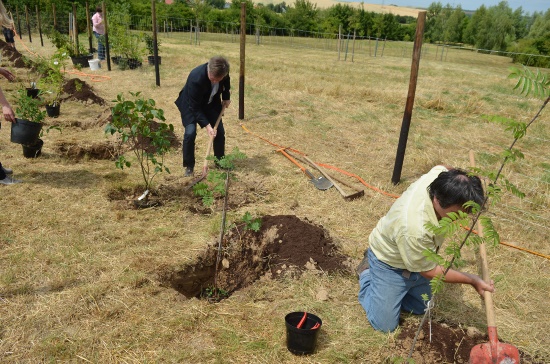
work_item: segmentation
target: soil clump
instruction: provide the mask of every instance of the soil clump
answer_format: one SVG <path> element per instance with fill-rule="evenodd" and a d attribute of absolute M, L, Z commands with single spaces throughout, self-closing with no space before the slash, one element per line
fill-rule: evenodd
<path fill-rule="evenodd" d="M 74 78 L 69 80 L 64 84 L 63 88 L 63 92 L 68 94 L 69 96 L 62 98 L 63 101 L 67 100 L 71 100 L 80 101 L 85 103 L 89 102 L 93 104 L 104 105 L 106 104 L 105 100 L 95 94 L 92 87 L 87 83 L 77 78 Z"/>

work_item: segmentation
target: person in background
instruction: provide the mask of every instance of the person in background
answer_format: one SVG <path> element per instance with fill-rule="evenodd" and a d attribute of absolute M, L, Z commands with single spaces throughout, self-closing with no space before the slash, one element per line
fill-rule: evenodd
<path fill-rule="evenodd" d="M 15 49 L 15 42 L 14 38 L 15 34 L 14 29 L 14 25 L 13 21 L 9 15 L 2 1 L 0 0 L 0 24 L 2 27 L 3 33 L 7 44 Z"/>
<path fill-rule="evenodd" d="M 11 122 L 15 122 L 15 116 L 12 107 L 6 99 L 2 89 L 0 89 L 0 105 L 2 105 L 2 113 L 5 120 Z M 13 171 L 11 169 L 3 167 L 0 161 L 0 185 L 9 185 L 18 183 L 22 181 L 20 181 L 12 178 Z"/>
<path fill-rule="evenodd" d="M 443 236 L 439 236 L 426 229 L 426 223 L 438 224 L 438 222 L 450 212 L 467 211 L 463 206 L 468 200 L 482 205 L 484 198 L 483 190 L 480 179 L 461 170 L 439 165 L 433 168 L 410 186 L 394 203 L 387 214 L 381 218 L 369 237 L 369 245 L 363 260 L 357 268 L 360 288 L 358 298 L 373 328 L 383 332 L 391 332 L 397 328 L 401 311 L 416 314 L 423 314 L 426 307 L 421 295 L 425 294 L 431 299 L 430 279 L 443 275 L 445 269 L 422 255 L 425 250 L 437 251 L 443 241 Z M 450 269 L 444 277 L 445 282 L 469 284 L 482 296 L 484 291 L 494 292 L 494 284 L 485 282 L 477 275 Z"/>
<path fill-rule="evenodd" d="M 95 14 L 92 17 L 93 33 L 97 40 L 98 44 L 98 60 L 105 60 L 105 47 L 104 43 L 105 27 L 104 25 L 101 6 L 97 6 Z"/>
<path fill-rule="evenodd" d="M 225 156 L 225 133 L 223 124 L 220 120 L 217 130 L 213 128 L 223 106 L 228 107 L 230 103 L 230 88 L 229 63 L 224 57 L 216 56 L 211 58 L 208 62 L 193 69 L 188 76 L 186 83 L 175 102 L 180 112 L 183 125 L 185 129 L 183 143 L 183 165 L 185 169 L 184 176 L 188 177 L 193 175 L 195 163 L 195 153 L 196 125 L 205 128 L 209 137 L 214 137 L 213 147 L 214 151 L 214 156 L 220 159 Z"/>

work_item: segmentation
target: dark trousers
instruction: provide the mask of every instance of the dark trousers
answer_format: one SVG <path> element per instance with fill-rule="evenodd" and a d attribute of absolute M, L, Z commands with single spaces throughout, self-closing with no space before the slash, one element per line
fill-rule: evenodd
<path fill-rule="evenodd" d="M 3 167 L 2 169 L 2 165 L 0 162 L 0 180 L 2 180 L 6 178 L 7 176 L 4 172 Z"/>
<path fill-rule="evenodd" d="M 185 127 L 184 137 L 183 142 L 183 166 L 188 167 L 194 169 L 195 165 L 195 143 L 197 132 L 197 123 L 191 123 Z M 225 133 L 223 124 L 220 120 L 220 123 L 217 129 L 217 133 L 213 143 L 214 156 L 220 159 L 224 157 L 225 143 Z"/>

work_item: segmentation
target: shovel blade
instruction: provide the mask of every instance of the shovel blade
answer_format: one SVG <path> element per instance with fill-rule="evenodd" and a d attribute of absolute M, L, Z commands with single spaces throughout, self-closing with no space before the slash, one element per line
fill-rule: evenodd
<path fill-rule="evenodd" d="M 322 176 L 315 178 L 313 178 L 310 180 L 314 185 L 317 189 L 322 190 L 326 190 L 332 187 L 333 185 L 333 183 L 329 180 L 326 178 Z"/>
<path fill-rule="evenodd" d="M 518 349 L 513 345 L 497 342 L 496 344 L 486 343 L 480 344 L 473 347 L 470 353 L 470 357 L 469 364 L 520 364 Z M 493 348 L 494 344 L 497 348 Z"/>

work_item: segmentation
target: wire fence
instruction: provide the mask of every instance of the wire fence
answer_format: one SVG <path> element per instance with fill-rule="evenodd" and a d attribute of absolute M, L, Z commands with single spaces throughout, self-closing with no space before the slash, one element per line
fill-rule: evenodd
<path fill-rule="evenodd" d="M 288 28 L 279 28 L 263 25 L 247 23 L 245 28 L 247 35 L 246 40 L 247 44 L 266 45 L 320 50 L 336 53 L 339 60 L 352 61 L 369 57 L 391 57 L 412 58 L 414 42 L 388 40 L 382 37 L 365 36 L 350 32 L 343 34 L 336 32 L 310 31 Z M 240 24 L 236 22 L 209 21 L 193 19 L 169 17 L 158 17 L 157 22 L 157 33 L 160 38 L 180 38 L 192 45 L 199 45 L 203 42 L 223 42 L 238 43 L 240 39 Z M 467 63 L 483 62 L 483 58 L 471 56 L 472 52 L 482 54 L 509 58 L 519 60 L 527 66 L 537 64 L 550 64 L 550 56 L 524 53 L 488 50 L 458 45 L 436 44 L 423 44 L 420 58 L 444 62 Z M 50 12 L 42 12 L 37 6 L 35 14 L 30 14 L 28 9 L 23 13 L 18 13 L 15 20 L 20 37 L 33 33 L 43 34 L 54 27 L 62 33 L 69 34 L 72 28 L 71 23 L 72 13 L 54 15 Z M 152 34 L 153 16 L 120 16 L 116 14 L 107 14 L 109 23 L 116 22 L 130 31 Z M 91 21 L 79 17 L 77 21 L 80 33 L 86 33 Z"/>

